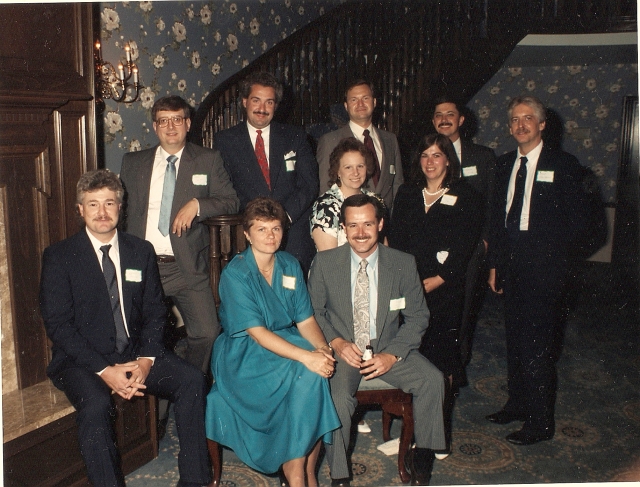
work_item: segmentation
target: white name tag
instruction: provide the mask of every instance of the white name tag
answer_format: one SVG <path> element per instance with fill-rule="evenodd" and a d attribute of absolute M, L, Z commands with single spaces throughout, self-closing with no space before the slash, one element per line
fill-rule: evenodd
<path fill-rule="evenodd" d="M 546 171 L 539 170 L 537 173 L 536 181 L 543 182 L 547 182 L 552 183 L 554 180 L 554 171 Z"/>
<path fill-rule="evenodd" d="M 195 185 L 207 185 L 207 174 L 193 174 L 192 177 L 192 183 Z"/>
<path fill-rule="evenodd" d="M 391 175 L 395 175 L 396 174 L 396 170 L 395 165 L 390 165 L 389 168 L 389 172 Z"/>
<path fill-rule="evenodd" d="M 126 269 L 125 272 L 125 281 L 132 282 L 141 282 L 142 278 L 142 274 L 141 270 L 135 269 Z"/>
<path fill-rule="evenodd" d="M 449 253 L 448 251 L 439 251 L 438 253 L 437 251 L 436 257 L 439 263 L 442 264 L 447 260 Z"/>
<path fill-rule="evenodd" d="M 401 298 L 391 299 L 390 302 L 390 311 L 400 310 L 405 309 L 406 303 L 405 301 L 405 297 L 399 297 Z"/>
<path fill-rule="evenodd" d="M 478 166 L 470 166 L 468 167 L 464 167 L 462 168 L 462 172 L 464 177 L 476 176 L 478 174 L 477 167 Z"/>
<path fill-rule="evenodd" d="M 295 290 L 296 284 L 296 277 L 292 276 L 283 275 L 283 287 L 288 289 Z"/>
<path fill-rule="evenodd" d="M 450 206 L 454 206 L 457 200 L 457 196 L 446 194 L 442 196 L 441 201 L 442 204 Z"/>

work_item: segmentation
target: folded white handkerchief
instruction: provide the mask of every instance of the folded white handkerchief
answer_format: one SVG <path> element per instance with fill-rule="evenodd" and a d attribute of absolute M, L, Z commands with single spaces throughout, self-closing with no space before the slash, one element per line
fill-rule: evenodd
<path fill-rule="evenodd" d="M 377 449 L 389 456 L 398 454 L 399 450 L 399 445 L 400 439 L 396 438 L 381 444 L 377 446 Z"/>

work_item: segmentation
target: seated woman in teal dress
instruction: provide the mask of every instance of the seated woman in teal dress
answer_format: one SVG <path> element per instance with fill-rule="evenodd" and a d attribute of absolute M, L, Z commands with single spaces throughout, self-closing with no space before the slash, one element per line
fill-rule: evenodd
<path fill-rule="evenodd" d="M 249 247 L 230 262 L 222 272 L 219 287 L 221 301 L 220 316 L 223 331 L 215 342 L 211 363 L 215 382 L 207 398 L 206 437 L 232 449 L 245 464 L 263 473 L 273 473 L 281 467 L 291 487 L 306 485 L 317 486 L 315 469 L 320 447 L 320 439 L 331 442 L 331 431 L 341 426 L 331 398 L 328 381 L 334 371 L 335 359 L 313 315 L 313 310 L 299 263 L 292 255 L 278 250 L 288 218 L 282 206 L 274 200 L 261 197 L 250 202 L 246 207 L 243 224 Z"/>

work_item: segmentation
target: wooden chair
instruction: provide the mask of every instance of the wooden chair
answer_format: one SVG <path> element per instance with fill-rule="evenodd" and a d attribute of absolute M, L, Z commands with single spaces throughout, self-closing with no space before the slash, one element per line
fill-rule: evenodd
<path fill-rule="evenodd" d="M 392 415 L 402 418 L 402 424 L 398 457 L 398 472 L 403 483 L 407 484 L 410 480 L 410 475 L 405 466 L 405 457 L 410 447 L 414 432 L 412 398 L 412 394 L 404 392 L 400 389 L 395 388 L 379 378 L 375 378 L 368 381 L 361 380 L 356 396 L 359 406 L 379 405 L 383 411 L 382 422 L 382 433 L 384 442 L 391 440 L 390 431 Z"/>

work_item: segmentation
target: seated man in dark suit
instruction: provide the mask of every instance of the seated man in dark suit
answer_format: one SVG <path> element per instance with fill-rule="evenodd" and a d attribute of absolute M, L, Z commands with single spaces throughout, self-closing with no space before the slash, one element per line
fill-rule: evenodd
<path fill-rule="evenodd" d="M 358 403 L 355 396 L 362 377 L 366 379 L 378 378 L 413 395 L 413 407 L 416 447 L 412 452 L 411 479 L 412 485 L 428 485 L 435 457 L 433 450 L 445 449 L 443 418 L 444 380 L 441 372 L 419 353 L 418 349 L 429 320 L 429 313 L 413 256 L 378 244 L 378 236 L 383 227 L 384 206 L 377 198 L 366 194 L 358 194 L 344 199 L 340 219 L 346 233 L 348 244 L 318 253 L 312 265 L 308 285 L 316 319 L 337 359 L 335 373 L 330 380 L 331 393 L 342 427 L 334 431 L 332 444 L 326 446 L 333 487 L 348 487 L 350 471 L 347 459 L 352 416 Z M 362 361 L 367 344 L 373 348 L 373 358 Z"/>
<path fill-rule="evenodd" d="M 104 169 L 84 174 L 77 184 L 77 209 L 86 226 L 80 232 L 47 248 L 43 257 L 40 296 L 40 307 L 47 334 L 53 343 L 52 356 L 47 372 L 54 384 L 63 391 L 76 409 L 80 448 L 92 485 L 108 487 L 125 485 L 116 448 L 112 421 L 114 410 L 111 394 L 115 393 L 128 400 L 146 393 L 168 398 L 174 403 L 180 446 L 178 461 L 180 474 L 179 486 L 202 486 L 212 481 L 204 429 L 205 378 L 201 371 L 164 349 L 162 342 L 166 313 L 155 253 L 150 243 L 117 230 L 123 193 L 123 189 L 118 176 Z"/>

